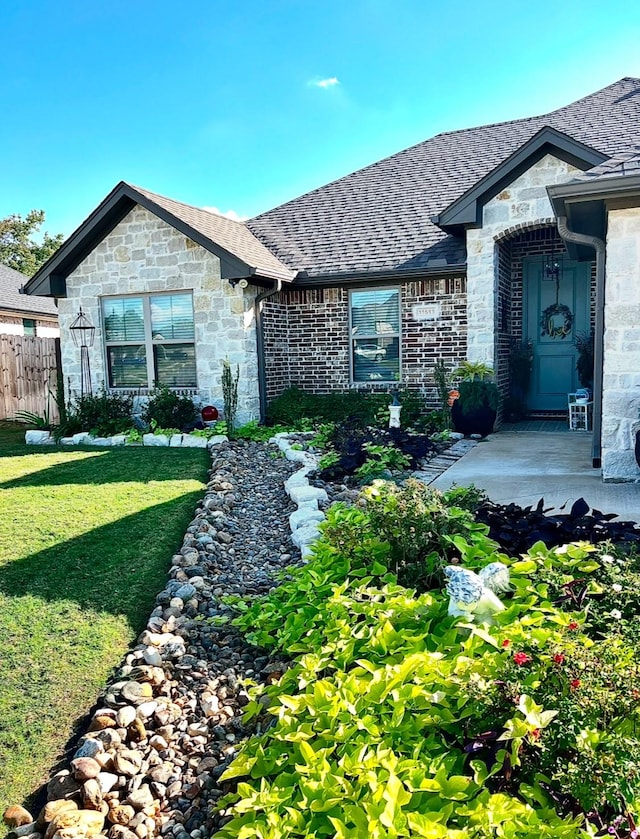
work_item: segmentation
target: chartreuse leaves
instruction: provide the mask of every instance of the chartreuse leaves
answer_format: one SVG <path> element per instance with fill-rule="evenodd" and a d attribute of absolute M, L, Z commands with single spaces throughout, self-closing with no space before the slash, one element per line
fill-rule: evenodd
<path fill-rule="evenodd" d="M 250 707 L 251 714 L 261 710 L 272 719 L 262 736 L 250 739 L 222 777 L 223 781 L 242 779 L 223 804 L 231 818 L 216 836 L 246 839 L 430 837 L 465 839 L 489 837 L 575 839 L 587 836 L 581 818 L 560 815 L 534 775 L 519 780 L 512 773 L 521 770 L 521 749 L 535 750 L 539 733 L 558 726 L 559 710 L 536 702 L 531 695 L 544 677 L 536 668 L 513 664 L 514 649 L 527 648 L 527 665 L 535 654 L 552 669 L 552 652 L 564 638 L 570 618 L 551 603 L 535 574 L 551 563 L 570 579 L 574 569 L 588 575 L 590 547 L 578 546 L 559 554 L 536 544 L 527 557 L 511 563 L 512 592 L 493 626 L 466 624 L 447 615 L 448 597 L 438 589 L 418 595 L 400 585 L 387 573 L 389 549 L 368 531 L 364 512 L 341 508 L 331 513 L 324 537 L 311 560 L 269 596 L 255 603 L 238 621 L 256 640 L 295 659 L 279 683 L 264 688 L 264 696 Z M 499 718 L 486 718 L 483 697 L 504 683 L 508 669 L 518 668 L 519 693 Z M 451 542 L 478 567 L 496 559 L 493 553 L 482 556 L 481 539 L 463 546 L 457 533 Z"/>

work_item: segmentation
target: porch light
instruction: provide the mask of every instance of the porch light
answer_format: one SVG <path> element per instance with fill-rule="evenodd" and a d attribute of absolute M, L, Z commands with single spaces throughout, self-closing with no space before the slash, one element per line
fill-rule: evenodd
<path fill-rule="evenodd" d="M 81 377 L 80 398 L 92 392 L 91 378 L 88 351 L 88 348 L 93 346 L 95 335 L 95 328 L 80 308 L 79 313 L 71 325 L 70 330 L 74 345 L 80 348 L 81 364 Z"/>
<path fill-rule="evenodd" d="M 95 334 L 95 326 L 93 326 L 80 308 L 79 313 L 71 325 L 70 329 L 74 345 L 80 347 L 89 347 L 93 346 Z"/>

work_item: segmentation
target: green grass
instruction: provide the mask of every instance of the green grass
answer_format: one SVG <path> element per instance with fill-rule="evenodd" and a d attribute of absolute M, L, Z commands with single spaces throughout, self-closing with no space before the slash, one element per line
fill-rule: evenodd
<path fill-rule="evenodd" d="M 0 811 L 29 797 L 48 776 L 79 721 L 94 704 L 103 685 L 144 626 L 158 591 L 163 587 L 170 561 L 203 493 L 209 459 L 205 450 L 155 449 L 63 449 L 23 445 L 23 431 L 0 425 Z"/>

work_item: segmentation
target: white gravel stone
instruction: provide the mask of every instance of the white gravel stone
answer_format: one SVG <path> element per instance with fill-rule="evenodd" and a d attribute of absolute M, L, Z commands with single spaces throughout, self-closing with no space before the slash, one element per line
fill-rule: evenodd
<path fill-rule="evenodd" d="M 291 530 L 294 531 L 301 527 L 307 526 L 313 522 L 321 522 L 325 517 L 323 512 L 317 509 L 310 508 L 305 505 L 302 505 L 288 517 Z"/>
<path fill-rule="evenodd" d="M 302 504 L 310 500 L 327 501 L 328 499 L 327 493 L 324 489 L 308 486 L 301 486 L 299 487 L 292 487 L 289 493 L 289 495 L 292 501 L 297 504 Z"/>
<path fill-rule="evenodd" d="M 166 435 L 158 434 L 150 434 L 143 434 L 143 446 L 169 446 L 169 439 Z"/>
<path fill-rule="evenodd" d="M 300 548 L 304 545 L 309 545 L 318 539 L 320 535 L 320 532 L 317 526 L 312 524 L 307 526 L 298 528 L 297 530 L 293 531 L 291 538 L 295 545 Z"/>
<path fill-rule="evenodd" d="M 225 435 L 214 435 L 208 439 L 206 444 L 209 449 L 211 449 L 223 443 L 228 441 L 228 437 Z"/>
<path fill-rule="evenodd" d="M 49 431 L 37 430 L 29 430 L 25 432 L 25 443 L 29 445 L 32 444 L 39 445 L 49 443 L 51 439 L 51 434 Z"/>

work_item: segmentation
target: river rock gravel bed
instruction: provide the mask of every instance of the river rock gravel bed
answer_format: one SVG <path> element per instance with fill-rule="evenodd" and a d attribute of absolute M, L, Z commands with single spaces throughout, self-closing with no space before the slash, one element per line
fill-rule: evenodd
<path fill-rule="evenodd" d="M 100 698 L 87 729 L 69 755 L 68 768 L 55 773 L 46 787 L 46 803 L 36 819 L 21 806 L 10 807 L 4 816 L 11 829 L 10 839 L 84 839 L 105 834 L 110 839 L 207 839 L 221 826 L 225 817 L 216 812 L 216 803 L 230 787 L 218 781 L 245 739 L 256 732 L 257 721 L 244 724 L 241 716 L 249 698 L 245 688 L 247 682 L 274 682 L 288 666 L 247 643 L 230 622 L 235 610 L 227 598 L 261 595 L 272 589 L 277 571 L 303 561 L 298 546 L 308 555 L 309 545 L 298 538 L 303 531 L 297 519 L 311 516 L 314 533 L 323 510 L 336 501 L 354 503 L 360 488 L 344 483 L 321 482 L 314 470 L 318 454 L 308 451 L 308 434 L 275 441 L 278 445 L 239 441 L 223 443 L 212 451 L 212 467 L 204 496 L 172 561 L 168 582 L 158 596 L 147 626 Z M 437 462 L 442 446 L 420 465 L 424 471 L 435 455 L 431 469 L 439 472 L 474 444 L 460 441 Z M 302 484 L 315 499 L 298 499 L 298 506 L 289 498 L 300 494 Z M 426 471 L 415 475 L 425 481 Z M 299 528 L 292 537 L 290 526 Z"/>
<path fill-rule="evenodd" d="M 47 803 L 36 820 L 21 808 L 10 808 L 19 814 L 11 824 L 14 836 L 35 839 L 80 839 L 105 833 L 111 839 L 152 839 L 155 835 L 176 839 L 205 839 L 220 825 L 213 808 L 223 792 L 217 780 L 251 731 L 241 721 L 242 710 L 248 701 L 243 680 L 268 682 L 277 679 L 286 666 L 246 643 L 241 634 L 227 622 L 234 612 L 224 597 L 262 594 L 271 588 L 275 572 L 301 558 L 291 541 L 288 518 L 295 508 L 282 486 L 298 465 L 283 458 L 274 446 L 237 440 L 214 449 L 212 469 L 205 494 L 186 533 L 180 551 L 174 555 L 166 588 L 159 594 L 146 628 L 98 702 L 87 731 L 76 745 L 67 769 L 57 772 L 47 784 Z"/>

